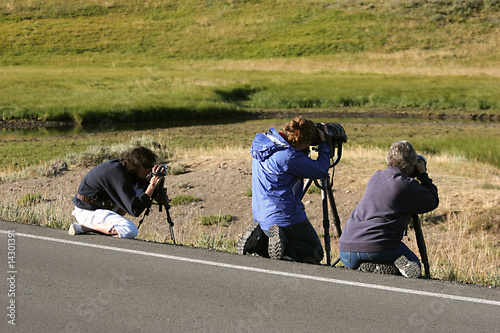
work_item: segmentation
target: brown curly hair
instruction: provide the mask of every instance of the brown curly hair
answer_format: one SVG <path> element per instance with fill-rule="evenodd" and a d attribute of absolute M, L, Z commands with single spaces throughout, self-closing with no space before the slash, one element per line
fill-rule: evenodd
<path fill-rule="evenodd" d="M 288 142 L 294 147 L 302 143 L 311 142 L 315 141 L 317 137 L 317 130 L 316 126 L 313 121 L 306 119 L 301 116 L 297 116 L 297 117 L 288 123 L 283 126 L 283 131 L 287 137 Z"/>
<path fill-rule="evenodd" d="M 123 164 L 129 171 L 135 172 L 141 167 L 148 169 L 152 168 L 155 164 L 157 160 L 157 156 L 154 152 L 147 148 L 143 147 L 137 147 L 128 152 L 122 159 Z"/>

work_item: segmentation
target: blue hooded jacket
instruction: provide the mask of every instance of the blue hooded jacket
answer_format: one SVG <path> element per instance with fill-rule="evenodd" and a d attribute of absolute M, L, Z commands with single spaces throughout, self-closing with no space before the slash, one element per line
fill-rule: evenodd
<path fill-rule="evenodd" d="M 253 158 L 252 163 L 252 207 L 254 220 L 260 224 L 262 230 L 266 231 L 274 224 L 284 227 L 304 221 L 307 217 L 304 206 L 301 200 L 303 196 L 303 178 L 317 179 L 327 177 L 330 162 L 329 155 L 329 149 L 325 141 L 318 144 L 318 158 L 314 161 L 304 152 L 293 147 L 272 127 L 269 132 L 257 134 L 253 141 L 250 151 Z"/>

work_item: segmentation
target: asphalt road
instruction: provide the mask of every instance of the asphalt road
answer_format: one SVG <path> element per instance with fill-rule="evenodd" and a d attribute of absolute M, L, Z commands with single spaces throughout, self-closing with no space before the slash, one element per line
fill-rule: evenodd
<path fill-rule="evenodd" d="M 500 289 L 374 274 L 329 267 L 308 265 L 171 245 L 90 235 L 70 236 L 63 230 L 0 221 L 0 266 L 4 276 L 0 284 L 1 332 L 304 332 L 498 332 L 500 321 Z"/>

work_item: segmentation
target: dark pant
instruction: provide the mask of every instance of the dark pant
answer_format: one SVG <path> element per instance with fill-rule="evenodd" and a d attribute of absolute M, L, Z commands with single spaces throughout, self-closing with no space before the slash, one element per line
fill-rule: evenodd
<path fill-rule="evenodd" d="M 396 250 L 392 251 L 380 252 L 339 252 L 340 259 L 345 266 L 351 269 L 355 269 L 359 268 L 360 264 L 366 262 L 371 262 L 383 264 L 393 264 L 396 259 L 403 255 L 410 261 L 415 262 L 420 266 L 420 262 L 417 256 L 402 242 L 401 242 Z"/>
<path fill-rule="evenodd" d="M 324 253 L 321 242 L 315 230 L 309 221 L 306 220 L 296 224 L 281 228 L 285 235 L 285 239 L 281 239 L 285 246 L 284 256 L 287 256 L 298 262 L 301 262 L 317 264 L 323 259 Z M 268 244 L 269 240 L 267 231 L 265 230 L 259 239 L 254 252 L 265 257 L 269 257 L 268 252 Z"/>

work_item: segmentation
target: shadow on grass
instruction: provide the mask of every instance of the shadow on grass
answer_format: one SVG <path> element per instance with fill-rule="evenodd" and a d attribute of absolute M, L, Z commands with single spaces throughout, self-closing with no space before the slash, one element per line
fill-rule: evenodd
<path fill-rule="evenodd" d="M 81 115 L 81 119 L 79 119 L 79 123 L 84 124 L 98 124 L 106 121 L 114 123 L 124 123 L 156 121 L 176 121 L 203 120 L 238 119 L 244 119 L 252 116 L 252 113 L 235 107 L 231 107 L 207 106 L 209 107 L 189 108 L 153 107 L 146 109 L 133 109 L 116 112 L 89 111 Z"/>
<path fill-rule="evenodd" d="M 217 89 L 213 91 L 220 97 L 222 101 L 232 103 L 236 103 L 250 100 L 252 95 L 262 90 L 261 88 L 241 87 L 225 90 Z"/>

